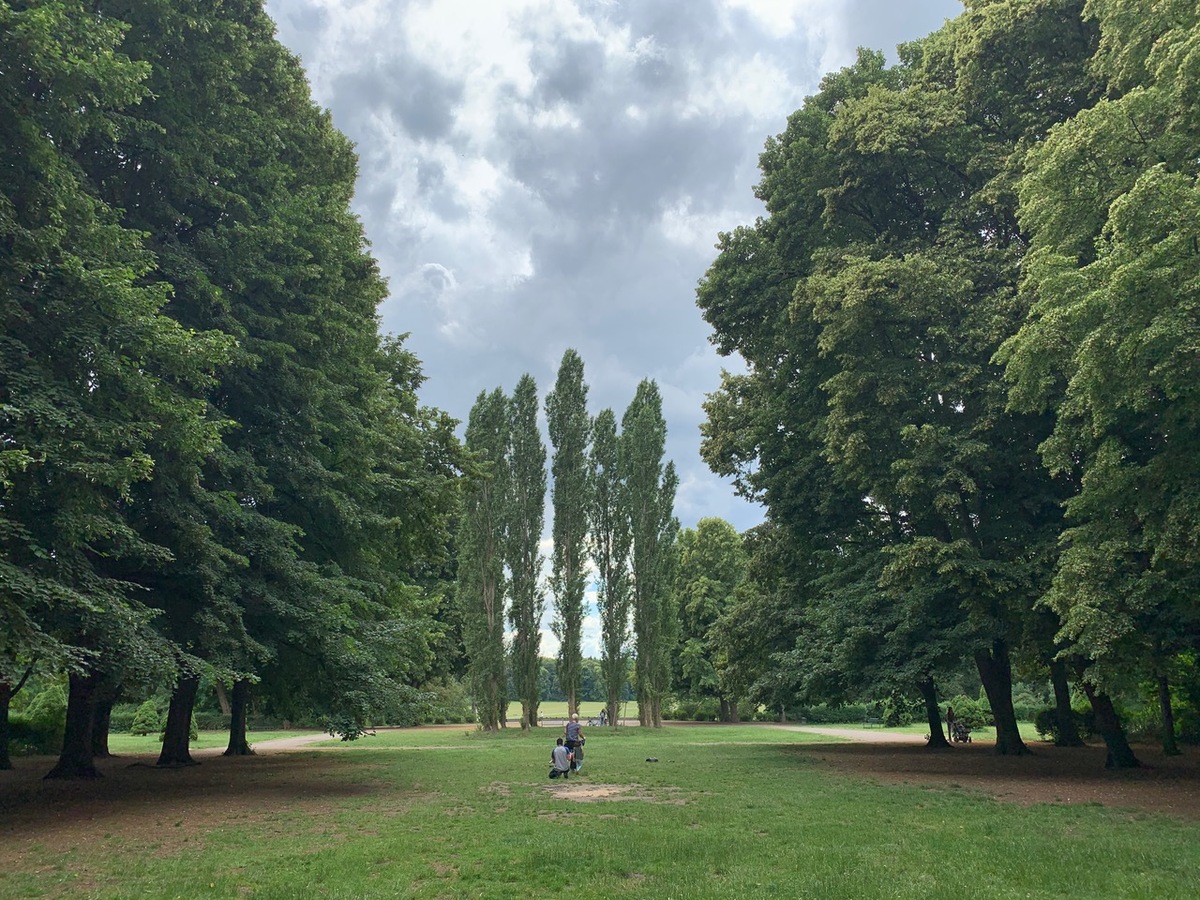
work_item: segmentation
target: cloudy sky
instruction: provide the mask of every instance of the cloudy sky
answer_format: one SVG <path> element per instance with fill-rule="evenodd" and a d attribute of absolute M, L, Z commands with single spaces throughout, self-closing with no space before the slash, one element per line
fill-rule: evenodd
<path fill-rule="evenodd" d="M 695 302 L 695 286 L 715 256 L 716 234 L 753 221 L 762 210 L 753 196 L 758 153 L 827 72 L 851 63 L 858 45 L 893 52 L 896 44 L 928 33 L 962 10 L 956 0 L 266 0 L 282 41 L 302 58 L 317 102 L 331 110 L 335 124 L 355 142 L 361 162 L 356 206 L 391 292 L 380 313 L 386 332 L 406 333 L 428 376 L 422 399 L 464 421 L 479 391 L 499 386 L 510 393 L 522 373 L 531 372 L 543 393 L 552 387 L 563 351 L 572 346 L 583 356 L 592 412 L 611 406 L 620 418 L 642 377 L 655 378 L 662 392 L 669 434 L 667 453 L 681 472 L 676 512 L 685 528 L 708 514 L 726 518 L 741 531 L 761 521 L 761 513 L 708 471 L 698 454 L 702 399 L 719 386 L 720 371 L 738 364 L 716 356 Z"/>

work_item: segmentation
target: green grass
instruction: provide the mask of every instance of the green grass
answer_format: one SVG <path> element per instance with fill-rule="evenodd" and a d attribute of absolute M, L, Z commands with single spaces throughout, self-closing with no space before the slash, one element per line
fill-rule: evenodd
<path fill-rule="evenodd" d="M 881 785 L 833 773 L 816 762 L 818 736 L 751 726 L 668 726 L 660 730 L 590 730 L 583 777 L 564 783 L 547 781 L 548 755 L 557 729 L 489 735 L 463 728 L 387 731 L 331 750 L 294 752 L 288 766 L 312 771 L 313 792 L 292 797 L 265 792 L 253 814 L 223 815 L 217 799 L 198 794 L 184 810 L 145 810 L 164 825 L 162 843 L 110 846 L 81 842 L 63 856 L 31 850 L 0 884 L 0 896 L 336 898 L 573 898 L 668 897 L 825 898 L 1188 898 L 1200 895 L 1200 824 L 1090 805 L 1017 807 L 956 789 Z M 568 795 L 604 784 L 624 792 L 604 802 L 575 802 Z M 233 774 L 240 761 L 209 762 Z"/>
<path fill-rule="evenodd" d="M 158 754 L 161 750 L 161 742 L 158 735 L 136 735 L 115 733 L 109 735 L 109 751 L 115 754 Z M 190 742 L 191 749 L 203 749 L 216 747 L 227 748 L 229 741 L 229 731 L 199 731 L 197 740 Z M 303 734 L 318 733 L 311 731 L 281 731 L 249 732 L 247 738 L 252 747 L 257 742 L 281 738 L 294 737 Z"/>
<path fill-rule="evenodd" d="M 564 719 L 568 714 L 568 704 L 564 701 L 545 701 L 539 703 L 538 712 L 540 719 Z M 597 717 L 604 706 L 602 702 L 585 701 L 580 703 L 579 708 L 581 719 L 586 720 L 590 718 Z M 639 707 L 636 700 L 621 704 L 620 711 L 623 718 L 637 720 Z M 509 718 L 514 721 L 518 720 L 523 710 L 523 703 L 513 702 L 509 704 L 508 713 Z"/>

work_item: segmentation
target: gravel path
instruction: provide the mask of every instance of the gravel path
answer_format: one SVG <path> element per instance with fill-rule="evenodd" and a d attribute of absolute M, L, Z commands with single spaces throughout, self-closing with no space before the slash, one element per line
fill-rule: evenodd
<path fill-rule="evenodd" d="M 924 735 L 890 731 L 880 728 L 830 727 L 780 724 L 769 726 L 782 730 L 801 732 L 867 743 L 916 744 L 924 744 L 928 741 Z"/>

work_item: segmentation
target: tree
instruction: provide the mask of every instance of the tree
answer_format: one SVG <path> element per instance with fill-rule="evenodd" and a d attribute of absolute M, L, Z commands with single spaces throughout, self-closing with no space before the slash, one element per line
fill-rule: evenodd
<path fill-rule="evenodd" d="M 1094 34 L 1078 20 L 1079 3 L 1046 0 L 1024 4 L 978 3 L 934 35 L 900 49 L 901 64 L 887 69 L 881 54 L 862 52 L 856 65 L 828 78 L 762 155 L 763 180 L 757 189 L 771 217 L 722 238 L 721 253 L 697 294 L 723 351 L 739 350 L 752 369 L 746 376 L 727 376 L 723 393 L 710 400 L 705 453 L 745 488 L 760 492 L 794 544 L 802 598 L 815 615 L 792 616 L 799 629 L 826 619 L 818 609 L 844 617 L 830 660 L 852 648 L 853 623 L 870 610 L 911 676 L 932 712 L 931 678 L 947 661 L 918 630 L 899 628 L 917 610 L 943 650 L 953 638 L 972 655 L 997 717 L 999 752 L 1025 753 L 1011 708 L 1011 656 L 1034 631 L 1026 626 L 1052 568 L 1065 482 L 1046 475 L 1035 452 L 1050 427 L 1047 416 L 1009 411 L 993 355 L 1025 314 L 1015 283 L 1024 243 L 1015 216 L 1012 189 L 1028 146 L 1091 101 L 1094 91 L 1085 69 Z M 879 674 L 856 652 L 850 675 L 864 684 Z M 810 657 L 798 635 L 789 662 L 801 668 Z"/>
<path fill-rule="evenodd" d="M 502 724 L 506 685 L 504 639 L 505 608 L 504 547 L 507 539 L 505 499 L 508 491 L 507 453 L 510 423 L 507 398 L 498 387 L 492 393 L 480 392 L 469 415 L 465 438 L 465 449 L 476 468 L 468 472 L 461 525 L 459 529 L 458 600 L 461 605 L 469 674 L 481 724 L 485 730 L 494 731 Z"/>
<path fill-rule="evenodd" d="M 636 645 L 636 669 L 640 724 L 661 727 L 661 704 L 670 684 L 671 654 L 678 637 L 678 616 L 671 590 L 676 555 L 675 542 L 679 524 L 673 513 L 675 493 L 678 482 L 673 462 L 663 463 L 666 429 L 658 387 L 652 380 L 643 380 L 623 417 L 620 445 L 621 506 L 629 521 L 633 624 Z"/>
<path fill-rule="evenodd" d="M 513 628 L 513 673 L 519 697 L 523 703 L 522 728 L 536 727 L 539 696 L 540 625 L 544 608 L 544 596 L 540 582 L 543 558 L 540 552 L 544 515 L 546 484 L 546 452 L 537 423 L 538 401 L 536 381 L 527 373 L 518 382 L 509 405 L 509 448 L 507 465 L 506 560 L 510 574 L 510 598 L 509 619 Z"/>
<path fill-rule="evenodd" d="M 6 134 L 0 154 L 0 305 L 5 337 L 0 346 L 0 575 L 6 586 L 0 597 L 0 680 L 12 687 L 31 663 L 71 672 L 72 692 L 63 752 L 51 774 L 56 777 L 94 776 L 91 696 L 106 660 L 127 659 L 149 668 L 166 664 L 170 652 L 152 628 L 143 595 L 110 565 L 163 560 L 171 554 L 154 536 L 141 537 L 123 515 L 135 486 L 146 483 L 167 455 L 194 461 L 215 445 L 220 424 L 189 392 L 211 383 L 211 371 L 227 356 L 230 344 L 216 336 L 181 327 L 162 313 L 169 295 L 138 232 L 123 225 L 78 164 L 76 157 L 92 147 L 111 147 L 129 131 L 129 111 L 145 96 L 146 67 L 117 50 L 125 28 L 72 2 L 50 2 L 33 6 L 0 4 L 0 111 Z"/>
<path fill-rule="evenodd" d="M 630 634 L 631 594 L 628 568 L 631 536 L 629 518 L 624 511 L 620 444 L 614 411 L 604 408 L 592 423 L 592 442 L 588 462 L 588 510 L 589 544 L 598 580 L 597 602 L 601 621 L 601 665 L 606 694 L 606 706 L 609 723 L 617 723 L 622 688 L 626 680 L 629 666 L 628 642 Z"/>
<path fill-rule="evenodd" d="M 587 387 L 583 379 L 583 362 L 576 351 L 568 349 L 562 358 L 555 387 L 545 399 L 550 439 L 554 450 L 552 466 L 553 484 L 553 550 L 551 584 L 555 599 L 555 633 L 560 642 L 558 676 L 566 695 L 569 713 L 577 712 L 580 698 L 583 656 L 581 647 L 584 596 L 587 580 L 585 567 L 589 501 L 588 450 L 591 423 L 586 409 Z"/>
<path fill-rule="evenodd" d="M 680 619 L 680 642 L 674 668 L 674 691 L 695 700 L 708 697 L 720 700 L 720 721 L 738 721 L 738 694 L 728 690 L 731 686 L 723 676 L 726 662 L 715 636 L 714 628 L 721 615 L 733 604 L 736 591 L 746 577 L 748 561 L 741 537 L 729 522 L 709 517 L 700 519 L 695 528 L 681 530 L 678 541 L 678 565 L 675 575 L 674 591 Z"/>
<path fill-rule="evenodd" d="M 1061 640 L 1086 663 L 1084 687 L 1107 706 L 1096 713 L 1114 766 L 1134 766 L 1138 763 L 1109 707 L 1106 688 L 1118 685 L 1129 670 L 1164 673 L 1173 654 L 1195 648 L 1197 531 L 1200 521 L 1195 460 L 1200 441 L 1197 422 L 1196 304 L 1198 266 L 1195 137 L 1200 129 L 1195 80 L 1187 62 L 1200 46 L 1200 16 L 1192 4 L 1168 3 L 1149 8 L 1123 0 L 1104 0 L 1086 5 L 1101 34 L 1092 69 L 1104 88 L 1103 99 L 1055 128 L 1033 152 L 1019 187 L 1021 222 L 1031 236 L 1022 289 L 1031 302 L 1030 316 L 1002 350 L 1014 408 L 1057 411 L 1054 433 L 1041 449 L 1048 467 L 1073 479 L 1078 488 L 1068 503 L 1062 555 L 1046 602 L 1062 619 Z"/>

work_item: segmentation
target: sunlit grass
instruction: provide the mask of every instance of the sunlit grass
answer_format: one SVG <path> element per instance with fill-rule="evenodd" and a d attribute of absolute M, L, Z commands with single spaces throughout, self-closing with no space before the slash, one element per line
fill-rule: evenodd
<path fill-rule="evenodd" d="M 115 754 L 158 754 L 162 746 L 159 735 L 136 735 L 119 733 L 109 735 L 109 751 Z M 191 749 L 224 748 L 228 746 L 229 736 L 228 731 L 198 731 L 198 738 L 190 743 Z M 247 738 L 251 746 L 258 742 L 283 738 L 295 737 L 304 734 L 313 734 L 319 732 L 309 731 L 275 730 L 277 731 L 249 732 Z"/>

